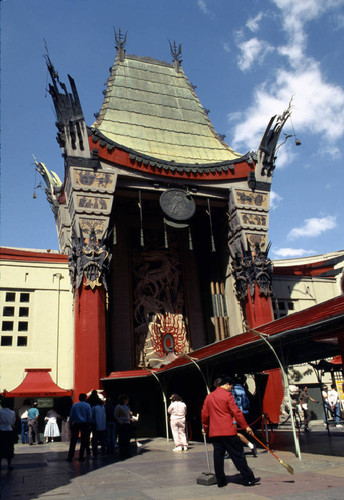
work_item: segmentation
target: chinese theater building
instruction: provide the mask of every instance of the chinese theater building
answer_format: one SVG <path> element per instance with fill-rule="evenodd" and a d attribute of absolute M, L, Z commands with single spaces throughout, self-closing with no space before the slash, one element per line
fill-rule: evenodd
<path fill-rule="evenodd" d="M 49 90 L 57 115 L 57 141 L 63 152 L 65 177 L 63 182 L 41 162 L 35 165 L 46 181 L 48 198 L 55 216 L 61 253 L 69 255 L 69 267 L 74 293 L 74 395 L 104 386 L 109 393 L 127 390 L 126 381 L 133 375 L 155 375 L 202 349 L 220 344 L 273 320 L 268 232 L 271 181 L 276 159 L 275 152 L 280 133 L 290 113 L 289 107 L 281 116 L 271 118 L 257 151 L 242 155 L 230 148 L 216 132 L 181 66 L 181 47 L 171 43 L 172 63 L 125 54 L 126 37 L 119 32 L 116 36 L 117 54 L 108 79 L 102 106 L 92 126 L 86 125 L 74 80 L 69 76 L 70 92 L 60 78 L 47 54 L 46 60 L 51 79 Z M 274 397 L 266 400 L 272 414 L 280 404 L 283 393 L 279 371 L 271 371 L 266 391 L 274 391 Z M 245 359 L 238 358 L 232 367 L 245 373 Z M 124 380 L 120 389 L 111 384 Z M 181 376 L 186 387 L 190 376 Z"/>

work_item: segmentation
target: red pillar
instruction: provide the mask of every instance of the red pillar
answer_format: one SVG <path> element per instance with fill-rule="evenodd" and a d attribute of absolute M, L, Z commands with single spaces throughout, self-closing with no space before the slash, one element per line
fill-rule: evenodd
<path fill-rule="evenodd" d="M 284 394 L 280 368 L 277 369 L 269 370 L 265 372 L 269 375 L 266 388 L 263 399 L 262 406 L 262 411 L 267 414 L 273 423 L 278 423 L 280 414 L 280 408 Z M 249 292 L 248 293 L 248 299 L 245 304 L 245 312 L 246 318 L 249 328 L 257 328 L 262 325 L 273 321 L 273 312 L 270 298 L 265 296 L 259 295 L 259 290 L 257 284 L 255 284 L 255 290 L 254 301 L 253 301 Z"/>
<path fill-rule="evenodd" d="M 75 302 L 75 352 L 74 356 L 75 360 L 74 369 L 74 400 L 78 400 L 79 393 L 86 393 L 91 390 L 100 388 L 100 379 L 106 375 L 106 353 L 105 318 L 105 292 L 103 287 L 96 287 L 92 289 L 83 285 L 76 291 Z"/>
<path fill-rule="evenodd" d="M 255 282 L 255 289 L 254 302 L 248 290 L 248 298 L 245 304 L 245 314 L 247 323 L 250 328 L 255 328 L 262 325 L 273 321 L 273 312 L 270 298 L 265 296 L 259 295 L 259 290 L 257 285 Z"/>

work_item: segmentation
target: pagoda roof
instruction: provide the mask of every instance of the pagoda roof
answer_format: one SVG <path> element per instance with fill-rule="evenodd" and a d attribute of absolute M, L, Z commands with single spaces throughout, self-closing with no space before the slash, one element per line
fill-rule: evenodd
<path fill-rule="evenodd" d="M 123 60 L 117 55 L 108 80 L 103 105 L 91 129 L 108 140 L 140 154 L 144 157 L 159 159 L 167 163 L 174 162 L 178 164 L 202 166 L 244 160 L 243 156 L 232 149 L 217 135 L 191 84 L 180 67 L 177 71 L 173 65 L 150 58 L 126 55 Z"/>
<path fill-rule="evenodd" d="M 47 368 L 45 369 L 25 369 L 26 376 L 19 386 L 12 390 L 5 393 L 6 397 L 54 397 L 71 396 L 73 391 L 60 388 L 52 379 L 50 375 L 51 368 Z"/>

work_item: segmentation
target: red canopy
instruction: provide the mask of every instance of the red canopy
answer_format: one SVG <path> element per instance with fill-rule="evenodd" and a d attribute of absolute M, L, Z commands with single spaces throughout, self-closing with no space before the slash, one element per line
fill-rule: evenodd
<path fill-rule="evenodd" d="M 72 396 L 72 390 L 64 390 L 54 383 L 49 373 L 52 369 L 48 368 L 46 369 L 25 369 L 27 375 L 21 384 L 16 388 L 4 394 L 7 397 L 53 397 Z"/>

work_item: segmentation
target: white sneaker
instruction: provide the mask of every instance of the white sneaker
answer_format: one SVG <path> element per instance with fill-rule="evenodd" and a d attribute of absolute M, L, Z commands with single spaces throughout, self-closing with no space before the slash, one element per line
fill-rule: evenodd
<path fill-rule="evenodd" d="M 174 447 L 173 452 L 181 452 L 183 451 L 183 447 L 181 446 L 179 446 L 175 448 Z"/>
<path fill-rule="evenodd" d="M 188 451 L 188 447 L 187 446 L 183 446 L 183 451 Z"/>
<path fill-rule="evenodd" d="M 340 424 L 336 424 L 336 427 L 340 428 L 344 427 Z"/>
<path fill-rule="evenodd" d="M 140 442 L 136 442 L 136 446 L 139 448 L 143 446 Z"/>

